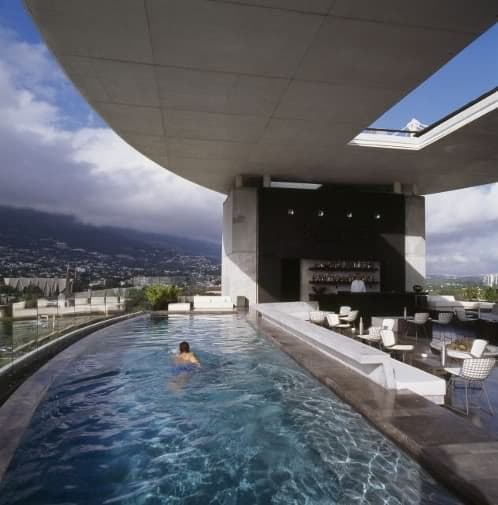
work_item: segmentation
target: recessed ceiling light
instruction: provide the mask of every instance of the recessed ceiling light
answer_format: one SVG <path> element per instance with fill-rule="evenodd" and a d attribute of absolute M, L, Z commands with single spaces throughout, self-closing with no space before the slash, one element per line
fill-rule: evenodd
<path fill-rule="evenodd" d="M 376 220 L 380 220 L 381 218 L 381 214 L 379 213 L 375 213 L 374 217 Z"/>
<path fill-rule="evenodd" d="M 287 213 L 289 214 L 287 215 L 294 215 L 295 211 L 294 213 L 294 209 L 288 209 Z"/>
<path fill-rule="evenodd" d="M 354 214 L 350 211 L 349 210 L 346 214 L 346 216 L 348 219 L 352 219 L 353 215 Z"/>
<path fill-rule="evenodd" d="M 318 217 L 323 217 L 325 215 L 325 211 L 320 209 L 317 214 L 318 214 Z"/>
<path fill-rule="evenodd" d="M 291 189 L 314 190 L 316 190 L 322 187 L 322 184 L 311 183 L 293 182 L 275 181 L 271 181 L 270 188 Z"/>

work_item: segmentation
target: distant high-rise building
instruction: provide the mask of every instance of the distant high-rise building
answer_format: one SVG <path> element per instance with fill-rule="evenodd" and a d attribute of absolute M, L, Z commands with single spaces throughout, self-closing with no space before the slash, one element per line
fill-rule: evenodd
<path fill-rule="evenodd" d="M 485 286 L 492 287 L 498 287 L 498 273 L 491 273 L 483 276 L 483 283 Z"/>

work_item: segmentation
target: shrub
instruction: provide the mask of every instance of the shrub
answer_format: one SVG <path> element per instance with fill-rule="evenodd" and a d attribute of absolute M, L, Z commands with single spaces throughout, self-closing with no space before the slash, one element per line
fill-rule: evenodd
<path fill-rule="evenodd" d="M 158 310 L 167 309 L 168 303 L 177 301 L 180 290 L 176 286 L 162 285 L 152 285 L 148 286 L 144 289 L 145 297 L 150 304 L 153 310 Z"/>

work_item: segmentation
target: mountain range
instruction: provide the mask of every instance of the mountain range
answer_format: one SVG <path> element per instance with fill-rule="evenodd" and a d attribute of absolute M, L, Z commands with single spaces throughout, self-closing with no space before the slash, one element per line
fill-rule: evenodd
<path fill-rule="evenodd" d="M 221 244 L 217 243 L 165 234 L 143 232 L 132 229 L 107 226 L 103 227 L 82 223 L 73 216 L 42 212 L 30 209 L 0 206 L 0 246 L 9 246 L 15 248 L 31 248 L 43 240 L 52 240 L 67 244 L 71 248 L 77 248 L 109 254 L 132 254 L 140 250 L 161 249 L 167 254 L 173 255 L 178 254 L 190 256 L 204 256 L 219 258 L 221 254 Z"/>

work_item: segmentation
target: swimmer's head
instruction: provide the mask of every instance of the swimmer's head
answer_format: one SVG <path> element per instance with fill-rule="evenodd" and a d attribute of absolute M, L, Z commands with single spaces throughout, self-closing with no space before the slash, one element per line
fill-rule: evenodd
<path fill-rule="evenodd" d="M 184 341 L 179 344 L 180 355 L 182 353 L 189 353 L 190 351 L 190 347 L 188 343 L 189 342 Z"/>

